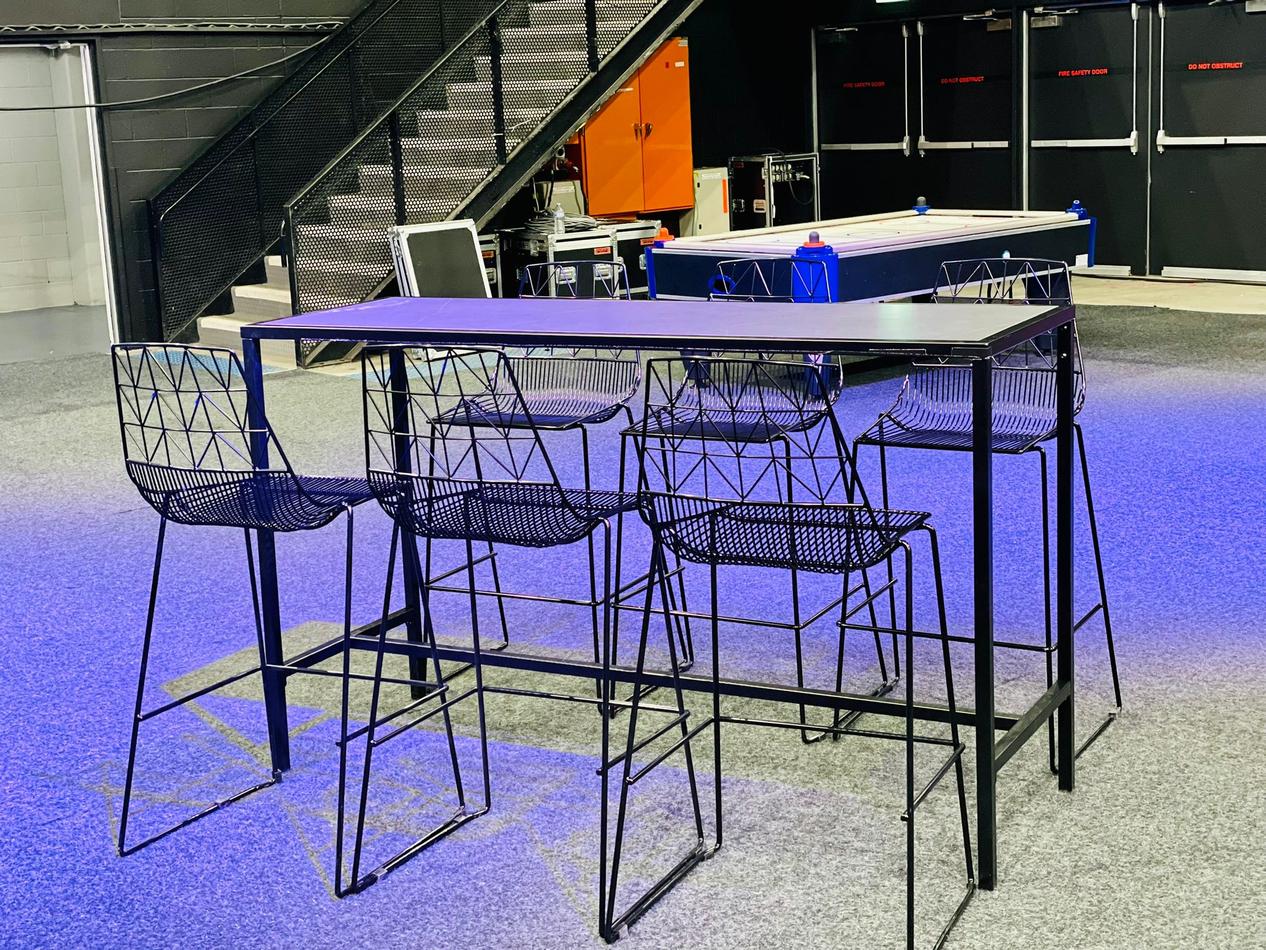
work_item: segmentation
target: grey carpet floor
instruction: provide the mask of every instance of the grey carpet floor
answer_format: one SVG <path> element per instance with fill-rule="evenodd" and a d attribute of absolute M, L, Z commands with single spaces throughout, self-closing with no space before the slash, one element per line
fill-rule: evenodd
<path fill-rule="evenodd" d="M 589 708 L 490 696 L 493 810 L 358 896 L 340 901 L 331 895 L 338 692 L 336 680 L 296 680 L 290 694 L 295 769 L 281 782 L 125 860 L 113 855 L 128 725 L 156 521 L 122 474 L 108 360 L 88 357 L 0 366 L 0 607 L 6 620 L 0 694 L 0 945 L 13 946 L 596 947 L 598 717 Z M 1132 308 L 1085 308 L 1081 318 L 1089 385 L 1086 425 L 1127 705 L 1121 720 L 1079 761 L 1076 792 L 1057 791 L 1040 733 L 1004 770 L 999 784 L 1000 887 L 975 899 L 952 936 L 953 949 L 1266 947 L 1266 659 L 1263 504 L 1266 487 L 1266 318 Z M 631 948 L 900 947 L 903 852 L 901 745 L 862 738 L 804 747 L 793 732 L 731 728 L 724 735 L 725 846 L 639 921 L 622 943 Z M 253 638 L 240 534 L 172 529 L 151 679 L 155 701 L 249 664 Z M 265 777 L 268 757 L 259 690 L 246 681 L 147 728 L 134 830 L 144 834 L 225 792 Z M 301 472 L 355 472 L 360 465 L 358 380 L 294 372 L 268 376 L 269 415 Z M 418 729 L 382 747 L 366 835 L 373 860 L 427 827 L 447 806 L 446 752 L 434 731 Z M 1041 636 L 1036 462 L 998 460 L 998 636 Z M 895 502 L 934 511 L 942 535 L 953 628 L 970 630 L 968 462 L 961 457 L 907 452 L 892 461 Z M 333 528 L 280 541 L 286 646 L 293 651 L 333 634 L 341 613 L 341 530 Z M 637 787 L 623 896 L 671 863 L 691 839 L 683 772 L 676 759 Z M 957 899 L 963 876 L 952 785 L 944 785 L 918 814 L 919 945 L 926 946 Z M 583 613 L 528 605 L 510 611 L 511 635 L 523 649 L 584 656 L 590 633 Z M 785 680 L 793 673 L 788 635 L 727 627 L 721 643 L 724 673 Z M 586 562 L 582 550 L 506 554 L 506 582 L 524 588 L 579 592 Z M 358 521 L 355 619 L 368 621 L 380 607 L 387 535 L 385 518 L 368 510 Z M 1093 621 L 1079 634 L 1080 730 L 1092 728 L 1110 705 L 1102 627 Z M 785 617 L 786 582 L 752 570 L 725 576 L 722 610 Z M 1019 709 L 1043 688 L 1038 658 L 1000 654 L 999 706 Z M 841 405 L 845 428 L 860 432 L 893 397 L 898 381 L 881 378 L 849 391 Z M 805 638 L 811 683 L 831 679 L 835 637 L 826 623 Z M 459 708 L 459 751 L 468 783 L 479 774 L 472 708 Z M 859 688 L 875 682 L 874 652 L 858 639 L 849 643 L 848 682 Z M 461 599 L 449 596 L 435 608 L 440 634 L 459 641 L 468 629 Z M 915 680 L 920 696 L 936 698 L 943 689 L 933 648 L 920 647 Z M 1079 514 L 1079 602 L 1090 598 L 1089 546 Z M 954 653 L 961 690 L 971 688 L 971 651 Z M 925 619 L 932 605 L 924 555 L 917 610 Z M 498 672 L 495 683 L 540 686 L 536 677 Z M 608 432 L 595 450 L 609 465 L 619 447 Z M 707 743 L 699 751 L 700 776 L 709 783 L 713 760 Z M 731 711 L 770 716 L 774 710 L 736 702 Z M 934 752 L 920 752 L 920 775 L 936 770 Z M 807 601 L 831 595 L 824 581 L 805 592 Z M 631 559 L 645 555 L 645 537 L 633 536 Z M 575 472 L 571 445 L 556 451 Z"/>

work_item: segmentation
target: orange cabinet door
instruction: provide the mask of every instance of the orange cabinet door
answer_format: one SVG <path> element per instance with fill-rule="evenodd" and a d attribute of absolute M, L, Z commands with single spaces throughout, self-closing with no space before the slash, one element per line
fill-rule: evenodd
<path fill-rule="evenodd" d="M 641 110 L 638 79 L 636 75 L 623 85 L 586 125 L 582 137 L 584 179 L 589 214 L 606 215 L 640 211 L 644 203 L 641 139 Z"/>
<path fill-rule="evenodd" d="M 688 46 L 686 39 L 674 38 L 665 43 L 638 72 L 641 107 L 644 202 L 641 210 L 652 211 L 692 207 L 694 202 Z"/>

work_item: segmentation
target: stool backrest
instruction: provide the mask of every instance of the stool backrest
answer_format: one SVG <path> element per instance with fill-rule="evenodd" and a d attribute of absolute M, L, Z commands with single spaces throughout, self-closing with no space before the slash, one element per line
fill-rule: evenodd
<path fill-rule="evenodd" d="M 112 348 L 115 390 L 124 456 L 128 474 L 149 503 L 163 512 L 165 496 L 172 492 L 240 482 L 265 472 L 294 477 L 291 467 L 267 422 L 251 418 L 255 397 L 250 393 L 238 355 L 227 349 L 166 344 L 119 344 Z M 256 465 L 252 451 L 255 446 L 268 449 L 270 464 L 265 468 Z"/>
<path fill-rule="evenodd" d="M 369 485 L 384 508 L 393 513 L 403 503 L 411 508 L 413 518 L 419 518 L 419 501 L 447 499 L 471 489 L 509 483 L 541 485 L 560 490 L 558 475 L 530 415 L 506 355 L 498 349 L 418 349 L 389 347 L 364 351 L 362 363 L 366 457 Z"/>
<path fill-rule="evenodd" d="M 544 262 L 525 265 L 520 272 L 519 297 L 542 297 L 566 299 L 632 299 L 626 266 L 622 261 L 586 259 L 584 260 Z"/>
<path fill-rule="evenodd" d="M 944 262 L 940 266 L 932 301 L 939 304 L 1008 304 L 1038 306 L 1072 306 L 1073 302 L 1070 272 L 1066 262 L 1039 258 L 988 258 Z M 994 363 L 1009 372 L 997 374 L 995 401 L 1035 401 L 1054 404 L 1054 380 L 1027 379 L 1012 372 L 1029 370 L 1053 376 L 1058 354 L 1055 332 L 1042 335 L 997 357 Z M 1085 399 L 1085 377 L 1080 345 L 1075 323 L 1073 329 L 1073 350 L 1076 410 L 1080 411 Z"/>
<path fill-rule="evenodd" d="M 717 301 L 826 303 L 830 300 L 829 276 L 825 261 L 783 257 L 737 259 L 721 261 L 709 287 L 709 299 Z"/>
<path fill-rule="evenodd" d="M 868 505 L 852 455 L 830 402 L 824 403 L 815 393 L 826 384 L 824 368 L 792 357 L 776 360 L 705 357 L 654 358 L 648 362 L 645 404 L 640 426 L 641 458 L 639 488 L 658 517 L 670 521 L 678 516 L 677 503 L 688 499 L 716 502 L 848 502 Z"/>

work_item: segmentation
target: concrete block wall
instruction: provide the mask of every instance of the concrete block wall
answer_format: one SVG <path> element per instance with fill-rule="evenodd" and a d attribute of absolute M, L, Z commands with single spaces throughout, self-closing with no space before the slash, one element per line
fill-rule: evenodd
<path fill-rule="evenodd" d="M 0 113 L 0 312 L 68 305 L 74 302 L 65 202 L 63 193 L 56 120 L 54 112 Z M 50 105 L 54 97 L 49 54 L 43 49 L 27 47 L 0 48 L 0 95 L 8 105 Z"/>

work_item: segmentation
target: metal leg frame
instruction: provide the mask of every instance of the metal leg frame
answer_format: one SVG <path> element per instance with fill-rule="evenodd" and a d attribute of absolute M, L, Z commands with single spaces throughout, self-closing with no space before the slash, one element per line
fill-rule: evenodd
<path fill-rule="evenodd" d="M 604 720 L 600 910 L 601 934 L 609 943 L 614 941 L 696 865 L 716 854 L 724 842 L 721 723 L 803 729 L 803 715 L 799 721 L 770 721 L 723 715 L 719 667 L 719 588 L 716 564 L 710 566 L 710 627 L 713 655 L 710 717 L 692 728 L 689 724 L 690 713 L 685 707 L 668 604 L 669 568 L 658 540 L 652 558 L 652 571 L 658 573 L 678 714 L 642 740 L 636 736 L 651 610 L 651 585 L 647 585 L 628 734 L 623 754 L 609 758 L 609 723 Z M 903 543 L 906 573 L 905 629 L 888 628 L 894 636 L 905 634 L 907 683 L 903 713 L 906 728 L 899 734 L 858 729 L 856 735 L 902 740 L 906 747 L 906 798 L 902 820 L 906 823 L 907 867 L 906 935 L 909 950 L 914 948 L 914 817 L 919 806 L 952 768 L 955 773 L 964 851 L 966 890 L 934 945 L 941 948 L 975 892 L 974 875 L 962 756 L 965 748 L 959 735 L 940 566 L 939 550 L 934 533 L 929 529 L 936 578 L 942 650 L 952 734 L 949 741 L 916 734 L 913 683 L 913 571 L 911 550 Z M 678 751 L 683 751 L 693 808 L 695 844 L 664 876 L 617 916 L 616 899 L 624 841 L 629 790 L 643 777 Z M 704 830 L 692 754 L 692 741 L 708 728 L 712 729 L 714 838 L 709 845 Z M 915 791 L 914 749 L 917 742 L 948 746 L 951 753 L 926 785 Z M 623 765 L 611 872 L 607 873 L 608 783 L 610 772 L 619 764 Z M 675 730 L 680 737 L 646 764 L 634 769 L 634 755 Z M 885 586 L 867 597 L 871 604 L 891 588 Z M 608 650 L 603 669 L 606 683 L 612 672 Z M 848 727 L 822 727 L 830 733 L 844 733 Z"/>
<path fill-rule="evenodd" d="M 274 770 L 270 778 L 213 803 L 175 825 L 147 837 L 136 844 L 127 845 L 126 836 L 130 814 L 140 727 L 142 723 L 257 673 L 266 674 L 268 666 L 253 552 L 249 530 L 244 531 L 248 570 L 250 575 L 253 615 L 260 662 L 258 666 L 222 679 L 149 710 L 144 709 L 145 687 L 148 671 L 162 562 L 168 519 L 163 515 L 159 526 L 138 676 L 116 849 L 120 856 L 129 855 L 256 791 L 274 785 L 280 778 L 280 772 Z"/>
<path fill-rule="evenodd" d="M 405 681 L 422 693 L 404 706 L 380 718 L 379 713 L 387 636 L 391 618 L 390 604 L 398 545 L 404 544 L 406 564 L 411 549 L 416 560 L 416 539 L 393 524 L 382 614 L 375 653 L 372 694 L 368 723 L 362 728 L 349 732 L 350 654 L 355 647 L 349 613 L 345 615 L 344 654 L 336 860 L 336 893 L 340 896 L 361 891 L 463 825 L 486 813 L 492 806 L 480 641 L 475 596 L 475 556 L 470 541 L 466 546 L 466 565 L 471 594 L 474 687 L 450 699 L 430 623 L 423 625 L 426 646 L 434 677 L 433 683 L 413 679 L 415 664 L 411 664 L 410 680 Z M 438 714 L 442 714 L 458 804 L 453 815 L 366 874 L 360 874 L 374 749 Z M 473 695 L 477 700 L 483 779 L 483 801 L 478 807 L 470 807 L 463 784 L 450 713 L 451 707 Z M 353 845 L 350 882 L 343 884 L 343 844 L 346 832 L 346 807 L 345 794 L 348 749 L 353 741 L 364 735 L 366 740 Z M 379 736 L 379 729 L 428 704 L 432 707 Z M 430 588 L 426 583 L 419 585 L 420 609 L 425 616 L 430 610 Z"/>

